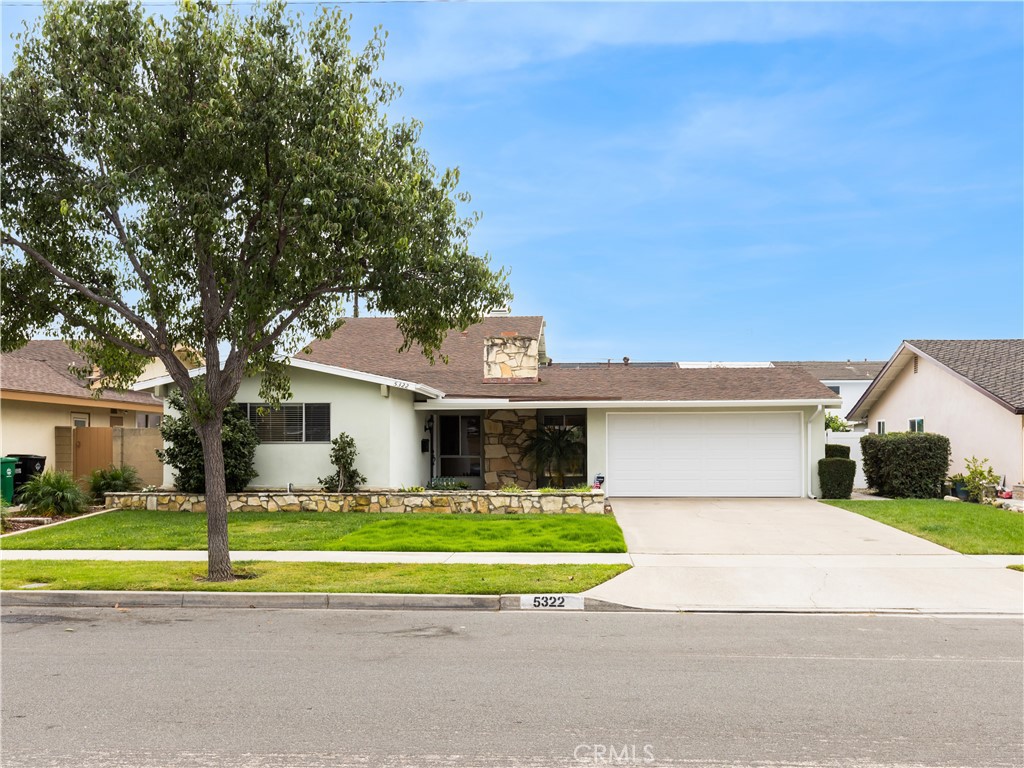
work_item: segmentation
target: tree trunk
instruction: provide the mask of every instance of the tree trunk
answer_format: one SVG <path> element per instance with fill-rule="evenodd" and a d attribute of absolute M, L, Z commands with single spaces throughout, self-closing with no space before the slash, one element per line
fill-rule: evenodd
<path fill-rule="evenodd" d="M 234 577 L 230 560 L 228 537 L 228 511 L 222 438 L 222 417 L 218 417 L 202 425 L 197 431 L 203 447 L 205 480 L 205 496 L 208 536 L 208 581 L 231 581 Z"/>

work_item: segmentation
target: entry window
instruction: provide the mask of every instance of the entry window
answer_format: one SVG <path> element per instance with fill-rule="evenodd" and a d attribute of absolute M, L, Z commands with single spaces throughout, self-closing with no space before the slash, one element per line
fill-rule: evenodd
<path fill-rule="evenodd" d="M 885 421 L 876 421 L 876 434 L 883 435 L 885 434 Z"/>
<path fill-rule="evenodd" d="M 71 413 L 71 423 L 73 427 L 90 427 L 90 414 L 86 413 Z"/>
<path fill-rule="evenodd" d="M 442 415 L 439 420 L 439 441 L 440 477 L 481 477 L 481 456 L 481 418 L 477 415 Z"/>
<path fill-rule="evenodd" d="M 923 418 L 919 418 L 917 419 L 910 419 L 908 431 L 913 432 L 922 433 L 925 431 Z"/>
<path fill-rule="evenodd" d="M 265 403 L 240 403 L 236 405 L 245 414 L 253 425 L 262 443 L 286 443 L 299 442 L 326 443 L 331 441 L 330 403 L 283 404 L 275 410 Z"/>

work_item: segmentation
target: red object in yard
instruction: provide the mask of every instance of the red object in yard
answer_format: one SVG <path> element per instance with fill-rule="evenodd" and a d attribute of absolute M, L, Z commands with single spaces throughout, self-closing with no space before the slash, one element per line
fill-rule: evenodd
<path fill-rule="evenodd" d="M 997 497 L 1004 499 L 1012 499 L 1012 491 L 1002 491 L 997 493 Z"/>

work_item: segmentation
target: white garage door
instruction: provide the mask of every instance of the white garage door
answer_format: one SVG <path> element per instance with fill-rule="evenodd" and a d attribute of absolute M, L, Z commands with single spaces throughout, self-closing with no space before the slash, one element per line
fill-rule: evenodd
<path fill-rule="evenodd" d="M 608 414 L 608 432 L 607 493 L 612 496 L 779 497 L 801 496 L 802 479 L 801 463 L 802 447 L 799 413 L 736 413 L 732 414 Z"/>

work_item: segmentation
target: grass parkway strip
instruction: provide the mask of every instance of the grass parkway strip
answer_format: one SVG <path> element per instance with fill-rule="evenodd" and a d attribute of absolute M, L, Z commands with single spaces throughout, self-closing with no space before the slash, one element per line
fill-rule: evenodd
<path fill-rule="evenodd" d="M 615 518 L 609 515 L 518 515 L 512 516 L 409 514 L 396 515 L 369 513 L 236 512 L 229 514 L 229 536 L 232 549 L 244 551 L 403 551 L 430 552 L 541 552 L 626 553 L 625 540 Z M 169 550 L 205 550 L 206 546 L 206 515 L 190 512 L 156 512 L 141 510 L 116 510 L 109 513 L 0 540 L 2 549 Z"/>
<path fill-rule="evenodd" d="M 1024 554 L 1024 517 L 1019 513 L 979 504 L 918 499 L 899 499 L 886 501 L 871 500 L 857 501 L 828 501 L 824 502 L 862 515 L 964 554 Z"/>
<path fill-rule="evenodd" d="M 387 593 L 418 594 L 460 594 L 575 593 L 589 589 L 627 570 L 627 565 L 478 565 L 295 563 L 252 562 L 235 564 L 238 581 L 213 583 L 205 581 L 206 567 L 201 563 L 26 560 L 4 562 L 0 576 L 1 589 L 168 591 Z"/>

